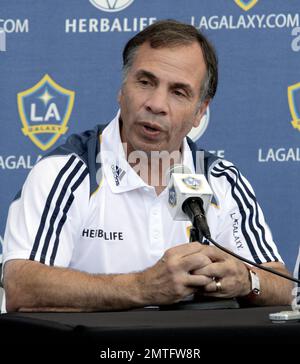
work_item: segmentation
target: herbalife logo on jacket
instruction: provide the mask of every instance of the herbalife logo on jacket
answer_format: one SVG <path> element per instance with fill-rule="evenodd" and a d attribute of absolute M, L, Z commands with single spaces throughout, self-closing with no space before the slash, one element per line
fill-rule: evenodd
<path fill-rule="evenodd" d="M 119 186 L 120 182 L 126 173 L 125 171 L 116 165 L 113 164 L 111 167 L 112 171 L 116 186 Z"/>

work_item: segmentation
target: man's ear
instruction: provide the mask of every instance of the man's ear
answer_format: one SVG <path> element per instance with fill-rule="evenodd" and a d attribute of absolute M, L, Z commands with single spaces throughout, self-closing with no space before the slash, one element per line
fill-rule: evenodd
<path fill-rule="evenodd" d="M 210 100 L 206 100 L 202 102 L 197 112 L 196 113 L 193 124 L 193 128 L 194 126 L 195 128 L 199 126 L 201 119 L 205 112 L 209 104 Z"/>
<path fill-rule="evenodd" d="M 118 92 L 118 96 L 117 98 L 119 105 L 120 103 L 122 93 L 122 89 L 121 88 Z"/>

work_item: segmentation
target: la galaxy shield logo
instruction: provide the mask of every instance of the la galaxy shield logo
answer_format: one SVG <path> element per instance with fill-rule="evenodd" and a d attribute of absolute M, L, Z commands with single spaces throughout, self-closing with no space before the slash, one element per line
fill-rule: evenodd
<path fill-rule="evenodd" d="M 234 0 L 236 4 L 244 10 L 247 11 L 253 7 L 254 6 L 255 6 L 258 1 L 259 0 Z"/>
<path fill-rule="evenodd" d="M 292 117 L 292 122 L 291 122 L 294 128 L 299 130 L 300 132 L 300 82 L 295 84 L 288 87 L 288 101 L 290 110 Z"/>
<path fill-rule="evenodd" d="M 199 179 L 189 176 L 187 177 L 182 179 L 182 181 L 186 187 L 187 187 L 194 190 L 198 190 L 200 188 L 201 182 Z"/>
<path fill-rule="evenodd" d="M 44 151 L 50 148 L 57 141 L 59 137 L 67 131 L 67 125 L 73 108 L 74 102 L 75 92 L 64 88 L 56 83 L 47 73 L 36 85 L 22 92 L 18 93 L 17 97 L 19 114 L 23 125 L 22 131 L 26 137 L 27 135 L 35 145 Z"/>

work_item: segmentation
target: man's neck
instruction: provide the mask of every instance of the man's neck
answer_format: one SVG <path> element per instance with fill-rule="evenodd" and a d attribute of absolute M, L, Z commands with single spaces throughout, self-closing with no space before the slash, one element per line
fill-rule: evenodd
<path fill-rule="evenodd" d="M 163 191 L 167 184 L 167 173 L 170 168 L 174 165 L 182 162 L 182 153 L 179 151 L 175 151 L 170 154 L 166 152 L 157 152 L 153 151 L 153 152 L 147 154 L 143 152 L 140 153 L 140 158 L 135 158 L 135 162 L 130 162 L 130 155 L 127 159 L 129 164 L 135 171 L 143 180 L 147 184 L 154 187 L 158 196 Z M 134 155 L 138 156 L 139 154 L 136 150 Z"/>

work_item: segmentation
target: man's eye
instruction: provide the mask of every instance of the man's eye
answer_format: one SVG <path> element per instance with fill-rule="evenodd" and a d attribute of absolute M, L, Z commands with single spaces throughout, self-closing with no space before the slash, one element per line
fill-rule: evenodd
<path fill-rule="evenodd" d="M 175 90 L 173 91 L 175 95 L 183 98 L 186 97 L 186 94 L 183 92 L 179 90 Z"/>
<path fill-rule="evenodd" d="M 140 79 L 138 82 L 142 85 L 145 86 L 150 85 L 150 82 L 149 81 L 144 79 Z"/>

